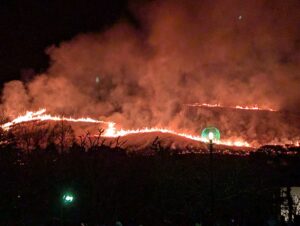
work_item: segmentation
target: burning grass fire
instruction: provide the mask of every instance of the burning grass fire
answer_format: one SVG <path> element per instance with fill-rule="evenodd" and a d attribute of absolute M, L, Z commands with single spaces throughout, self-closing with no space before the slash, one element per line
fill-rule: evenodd
<path fill-rule="evenodd" d="M 198 28 L 205 20 L 189 19 L 190 12 L 177 1 L 175 9 L 176 20 L 169 18 L 170 14 L 160 12 L 160 7 L 150 13 L 149 22 L 145 17 L 141 21 L 141 30 L 127 23 L 118 23 L 105 31 L 97 33 L 79 34 L 72 39 L 50 47 L 46 51 L 50 59 L 49 68 L 38 74 L 33 74 L 29 80 L 15 80 L 5 83 L 2 91 L 0 109 L 11 121 L 2 125 L 3 129 L 8 130 L 18 124 L 34 121 L 66 121 L 79 124 L 86 123 L 94 127 L 100 127 L 104 129 L 103 137 L 122 137 L 159 132 L 173 135 L 198 142 L 203 141 L 197 134 L 206 126 L 217 126 L 222 133 L 220 144 L 232 146 L 257 147 L 266 144 L 281 144 L 298 145 L 300 138 L 300 120 L 297 107 L 300 99 L 297 92 L 299 85 L 297 64 L 290 68 L 284 63 L 287 56 L 277 56 L 278 53 L 289 53 L 290 48 L 280 51 L 276 48 L 265 55 L 261 53 L 254 54 L 256 47 L 242 43 L 255 43 L 255 41 L 232 42 L 226 39 L 228 30 L 222 35 L 218 29 L 212 32 L 214 37 L 206 36 L 207 32 Z M 42 110 L 21 115 L 24 111 L 44 107 L 51 115 Z M 240 39 L 253 38 L 251 34 L 244 34 Z M 266 46 L 265 40 L 257 46 Z M 74 118 L 62 116 L 61 112 Z M 208 15 L 223 15 L 215 12 Z M 259 57 L 271 60 L 264 62 Z M 89 118 L 75 118 L 78 116 L 86 116 Z M 258 37 L 268 37 L 267 33 Z M 262 27 L 273 27 L 268 24 Z M 267 46 L 277 46 L 271 43 Z M 156 23 L 161 20 L 165 23 Z M 97 120 L 99 115 L 102 120 Z M 238 31 L 240 28 L 231 30 Z"/>
<path fill-rule="evenodd" d="M 203 104 L 198 103 L 195 103 L 191 104 L 187 104 L 187 106 L 192 107 L 201 107 L 218 108 L 226 108 L 242 110 L 262 111 L 264 111 L 277 112 L 275 111 L 278 111 L 271 108 L 265 107 L 259 107 L 258 105 L 244 106 L 238 106 L 240 105 L 232 106 L 228 106 L 230 107 L 224 106 L 222 105 L 218 103 L 219 104 L 215 104 L 201 103 Z"/>
<path fill-rule="evenodd" d="M 76 118 L 60 116 L 53 116 L 49 114 L 46 114 L 46 109 L 42 109 L 34 112 L 30 111 L 26 112 L 25 114 L 18 117 L 11 121 L 1 125 L 2 129 L 8 130 L 15 125 L 27 122 L 38 121 L 62 121 L 75 122 L 94 123 L 103 125 L 104 123 L 106 126 L 103 136 L 106 137 L 121 137 L 132 134 L 139 134 L 157 132 L 163 133 L 167 133 L 175 135 L 197 141 L 208 142 L 199 136 L 183 133 L 177 132 L 169 129 L 163 128 L 145 128 L 132 130 L 116 129 L 114 122 L 109 122 L 97 120 L 89 118 Z M 219 144 L 231 146 L 243 147 L 250 147 L 250 144 L 242 140 L 227 140 L 223 141 L 217 142 Z"/>
<path fill-rule="evenodd" d="M 204 142 L 208 142 L 200 136 L 173 130 L 166 128 L 160 128 L 156 127 L 150 128 L 144 127 L 146 128 L 134 129 L 126 130 L 121 128 L 117 129 L 118 126 L 114 122 L 104 121 L 93 119 L 88 117 L 86 118 L 76 118 L 60 116 L 53 116 L 46 113 L 46 109 L 42 109 L 37 111 L 29 111 L 22 115 L 16 118 L 9 122 L 5 123 L 1 125 L 2 129 L 8 131 L 16 125 L 28 122 L 39 121 L 60 121 L 75 122 L 73 123 L 79 122 L 97 124 L 99 124 L 99 127 L 104 127 L 104 133 L 100 136 L 111 138 L 121 137 L 125 137 L 132 134 L 143 134 L 159 132 L 159 133 L 170 134 L 184 138 L 190 140 Z M 232 139 L 225 139 L 215 142 L 217 144 L 234 147 L 256 147 L 243 139 L 235 138 Z M 214 106 L 210 106 L 206 104 L 202 104 L 202 106 L 211 107 L 216 107 Z M 294 143 L 295 146 L 299 143 Z"/>
<path fill-rule="evenodd" d="M 25 225 L 86 225 L 205 226 L 300 225 L 300 28 L 300 0 L 228 0 L 151 0 L 71 1 L 28 1 L 2 1 L 0 5 L 2 26 L 0 56 L 0 226 Z"/>
<path fill-rule="evenodd" d="M 49 47 L 46 52 L 50 59 L 49 68 L 38 74 L 34 73 L 28 80 L 15 80 L 5 83 L 2 90 L 0 109 L 10 121 L 1 126 L 5 131 L 19 124 L 35 121 L 66 121 L 79 124 L 85 123 L 104 129 L 103 137 L 122 137 L 159 132 L 199 142 L 204 141 L 197 133 L 207 126 L 217 126 L 223 134 L 219 144 L 243 147 L 256 147 L 266 144 L 281 144 L 298 145 L 300 138 L 300 120 L 297 107 L 300 99 L 297 91 L 299 86 L 297 63 L 291 67 L 292 57 L 276 55 L 280 53 L 289 53 L 291 48 L 269 51 L 262 48 L 262 52 L 252 51 L 264 46 L 278 46 L 274 43 L 254 41 L 252 35 L 246 34 L 240 37 L 243 42 L 236 42 L 237 38 L 234 33 L 234 41 L 226 40 L 229 31 L 240 31 L 241 27 L 220 32 L 219 28 L 210 32 L 215 35 L 210 36 L 205 29 L 199 30 L 200 25 L 206 21 L 199 18 L 190 18 L 190 11 L 179 1 L 175 3 L 174 18 L 168 13 L 162 13 L 160 7 L 151 8 L 149 17 L 141 20 L 141 29 L 126 23 L 118 23 L 102 32 L 96 33 L 80 34 L 68 41 Z M 22 115 L 25 110 L 38 109 L 42 107 L 46 109 Z M 213 15 L 222 15 L 222 13 L 209 12 L 207 18 Z M 260 33 L 259 38 L 269 37 L 269 31 L 265 35 Z M 260 45 L 254 46 L 244 43 L 255 43 Z M 75 118 L 78 116 L 86 116 L 89 118 Z M 64 117 L 60 112 L 72 117 Z M 198 12 L 204 9 L 199 6 Z M 272 26 L 265 24 L 263 28 Z M 219 18 L 222 23 L 225 18 Z M 212 27 L 210 23 L 205 28 Z M 277 43 L 283 43 L 280 38 Z M 250 30 L 245 26 L 244 31 Z M 144 15 L 140 12 L 135 15 Z M 278 37 L 277 32 L 273 37 Z M 207 11 L 200 13 L 205 15 Z M 294 17 L 291 21 L 297 21 Z M 102 120 L 96 120 L 100 116 Z M 167 7 L 166 12 L 171 8 Z"/>
<path fill-rule="evenodd" d="M 40 110 L 35 112 L 31 111 L 26 112 L 25 114 L 18 117 L 9 122 L 5 123 L 6 124 L 1 125 L 1 128 L 5 130 L 8 130 L 14 125 L 26 122 L 35 121 L 62 121 L 77 122 L 96 123 L 101 123 L 108 124 L 108 122 L 101 121 L 89 118 L 79 118 L 77 119 L 69 117 L 59 116 L 53 116 L 49 114 L 46 114 L 46 109 L 42 109 Z"/>
<path fill-rule="evenodd" d="M 186 138 L 192 140 L 203 142 L 208 142 L 208 140 L 204 139 L 200 136 L 193 135 L 185 133 L 177 132 L 169 129 L 163 128 L 146 128 L 131 130 L 126 130 L 122 129 L 118 130 L 115 127 L 115 123 L 109 123 L 108 127 L 105 131 L 104 136 L 109 137 L 120 137 L 125 136 L 131 134 L 139 134 L 156 132 L 167 133 Z M 245 147 L 251 147 L 251 146 L 248 142 L 241 140 L 235 139 L 237 140 L 228 140 L 218 141 L 215 143 L 228 146 Z"/>

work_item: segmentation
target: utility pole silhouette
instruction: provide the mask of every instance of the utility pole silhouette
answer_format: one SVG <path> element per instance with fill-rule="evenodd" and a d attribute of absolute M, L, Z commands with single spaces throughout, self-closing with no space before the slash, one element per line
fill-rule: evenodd
<path fill-rule="evenodd" d="M 213 142 L 210 138 L 208 146 L 210 158 L 210 219 L 211 217 L 210 222 L 211 226 L 215 225 L 214 224 L 214 177 L 213 160 Z"/>

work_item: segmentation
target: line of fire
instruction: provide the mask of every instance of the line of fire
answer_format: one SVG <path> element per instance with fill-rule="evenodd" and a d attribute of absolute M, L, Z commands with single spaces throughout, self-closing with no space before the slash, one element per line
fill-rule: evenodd
<path fill-rule="evenodd" d="M 184 211 L 183 206 L 169 206 L 169 219 L 175 218 L 186 223 L 196 221 L 211 225 L 219 221 L 237 225 L 247 222 L 254 224 L 262 223 L 268 215 L 268 221 L 275 222 L 277 218 L 284 222 L 297 222 L 299 211 L 298 198 L 300 194 L 298 186 L 300 177 L 297 163 L 300 156 L 299 141 L 284 143 L 259 145 L 238 137 L 226 140 L 218 129 L 211 127 L 204 128 L 199 135 L 186 133 L 166 128 L 154 128 L 123 129 L 111 121 L 104 121 L 87 117 L 76 118 L 68 116 L 51 115 L 44 109 L 36 111 L 29 111 L 9 121 L 1 123 L 1 159 L 3 163 L 4 170 L 15 168 L 17 173 L 13 177 L 18 183 L 17 190 L 12 190 L 15 197 L 11 198 L 18 212 L 17 216 L 19 220 L 28 219 L 21 203 L 29 201 L 27 195 L 36 189 L 23 190 L 24 177 L 28 177 L 30 172 L 37 176 L 40 171 L 47 170 L 47 179 L 37 179 L 49 187 L 52 180 L 63 180 L 68 186 L 66 193 L 70 188 L 73 193 L 67 195 L 61 210 L 66 212 L 64 222 L 75 223 L 82 215 L 77 208 L 82 205 L 88 205 L 88 211 L 107 222 L 111 222 L 116 210 L 110 210 L 111 206 L 120 204 L 104 204 L 102 199 L 108 195 L 99 186 L 104 186 L 116 195 L 124 196 L 121 202 L 132 202 L 133 197 L 122 190 L 118 192 L 110 189 L 115 189 L 108 178 L 101 174 L 109 171 L 114 167 L 123 169 L 110 176 L 122 180 L 130 175 L 122 175 L 126 170 L 142 171 L 146 170 L 143 180 L 135 182 L 138 187 L 132 188 L 140 200 L 146 191 L 137 191 L 139 186 L 148 186 L 140 184 L 153 179 L 149 179 L 154 172 L 164 175 L 163 183 L 167 183 L 172 177 L 176 177 L 176 181 L 170 181 L 173 185 L 168 197 L 156 200 L 167 206 L 172 203 L 173 195 L 185 195 L 186 189 L 199 188 L 190 194 L 190 208 L 196 208 L 199 215 L 194 217 L 193 212 L 175 212 Z M 49 172 L 50 168 L 58 170 L 62 167 L 69 173 L 75 173 L 77 167 L 85 167 L 85 164 L 93 164 L 93 171 L 87 172 L 85 168 L 82 173 L 87 175 L 97 169 L 95 181 L 88 182 L 94 191 L 91 195 L 84 194 L 76 184 L 81 182 L 71 182 L 74 178 Z M 246 107 L 229 108 L 230 111 L 246 111 L 267 114 L 279 114 L 274 110 L 259 109 Z M 50 214 L 46 214 L 48 221 L 57 225 L 62 219 L 54 209 Z M 201 105 L 197 104 L 191 107 L 204 107 L 206 111 L 225 107 L 205 104 Z M 156 219 L 146 219 L 151 224 L 158 224 L 161 219 L 158 214 Z M 52 192 L 63 191 L 65 188 L 55 184 Z M 156 195 L 160 195 L 170 186 L 166 184 Z M 33 161 L 38 158 L 45 163 L 36 165 Z M 140 221 L 144 221 L 144 212 L 140 211 Z M 127 219 L 123 215 L 113 219 Z M 203 209 L 199 206 L 202 202 L 206 203 Z M 46 203 L 44 210 L 52 208 Z M 133 210 L 137 211 L 138 206 L 133 205 Z M 109 165 L 103 165 L 104 161 L 109 161 Z M 98 201 L 87 201 L 97 197 Z M 126 169 L 128 162 L 133 165 Z M 136 163 L 141 161 L 145 169 L 141 165 Z M 204 187 L 199 187 L 199 183 L 203 183 Z M 99 215 L 99 209 L 105 211 Z M 182 181 L 185 177 L 190 182 Z M 121 204 L 119 211 L 124 211 Z M 45 218 L 37 219 L 38 222 Z M 126 211 L 127 214 L 135 214 Z M 91 222 L 96 221 L 93 217 Z"/>
<path fill-rule="evenodd" d="M 0 6 L 0 226 L 300 226 L 300 0 L 95 0 L 7 1 L 1 0 Z"/>

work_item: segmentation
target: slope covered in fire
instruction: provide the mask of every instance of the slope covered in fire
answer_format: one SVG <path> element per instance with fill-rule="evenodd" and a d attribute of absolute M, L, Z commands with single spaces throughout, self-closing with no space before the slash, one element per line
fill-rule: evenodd
<path fill-rule="evenodd" d="M 242 12 L 240 7 L 227 9 L 228 5 L 222 1 L 197 1 L 189 0 L 183 1 L 148 1 L 142 5 L 137 4 L 128 8 L 135 20 L 123 20 L 102 31 L 91 33 L 79 34 L 69 40 L 48 47 L 46 52 L 50 60 L 49 68 L 31 76 L 29 80 L 14 80 L 3 85 L 0 108 L 10 120 L 27 111 L 45 108 L 53 115 L 83 116 L 115 123 L 117 131 L 148 128 L 160 128 L 196 136 L 205 127 L 211 125 L 218 127 L 222 133 L 222 141 L 242 141 L 254 146 L 270 143 L 298 143 L 300 131 L 300 120 L 296 114 L 300 103 L 299 92 L 300 81 L 299 76 L 299 16 L 297 3 L 276 1 L 269 7 L 265 4 L 249 1 L 243 5 L 251 13 L 242 20 L 238 19 L 237 12 Z M 206 103 L 207 108 L 195 106 Z M 253 36 L 253 26 L 258 33 Z M 272 8 L 283 9 L 278 11 Z M 261 20 L 262 15 L 267 16 Z"/>
<path fill-rule="evenodd" d="M 186 133 L 164 128 L 152 128 L 130 129 L 127 130 L 112 122 L 107 122 L 90 118 L 76 118 L 61 116 L 54 116 L 47 114 L 45 110 L 41 110 L 36 112 L 28 112 L 24 115 L 18 117 L 10 122 L 2 124 L 3 129 L 16 135 L 20 140 L 27 139 L 27 146 L 31 146 L 37 143 L 41 146 L 54 139 L 64 139 L 59 137 L 62 136 L 70 142 L 75 141 L 89 140 L 89 144 L 95 144 L 116 145 L 122 144 L 123 148 L 130 150 L 137 150 L 148 149 L 154 146 L 157 147 L 168 148 L 182 152 L 197 152 L 206 151 L 207 147 L 204 139 L 197 135 L 197 129 L 192 133 Z M 246 136 L 244 140 L 241 136 L 230 136 L 225 132 L 222 136 L 222 140 L 216 144 L 216 149 L 223 151 L 229 150 L 234 151 L 249 152 L 255 148 L 268 143 L 260 143 L 259 140 L 249 142 Z M 225 109 L 210 108 L 206 109 L 189 109 L 186 114 L 198 114 L 198 120 L 204 115 L 205 111 L 212 111 L 215 116 L 215 120 L 227 114 L 234 118 L 238 118 L 234 114 L 240 115 L 242 110 L 244 117 L 250 117 L 259 115 L 261 117 L 269 117 L 270 112 L 266 111 L 245 111 L 240 109 Z M 282 112 L 272 112 L 271 116 L 275 119 L 283 114 Z M 290 140 L 289 143 L 278 142 L 272 144 L 283 144 L 298 145 L 298 143 L 292 143 Z M 218 121 L 220 129 L 222 127 L 222 123 Z M 198 131 L 202 131 L 200 127 Z M 34 143 L 29 145 L 28 143 Z M 37 139 L 40 141 L 35 141 Z"/>

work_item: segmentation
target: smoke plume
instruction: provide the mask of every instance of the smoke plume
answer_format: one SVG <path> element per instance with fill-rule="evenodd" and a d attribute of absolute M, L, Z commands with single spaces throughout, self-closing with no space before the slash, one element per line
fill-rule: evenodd
<path fill-rule="evenodd" d="M 299 74 L 300 56 L 300 2 L 296 0 L 281 1 L 277 0 L 251 1 L 229 0 L 182 1 L 167 0 L 163 1 L 150 1 L 146 4 L 133 3 L 130 9 L 138 22 L 138 26 L 124 20 L 101 33 L 79 34 L 71 40 L 47 48 L 46 53 L 50 56 L 51 65 L 45 73 L 36 75 L 31 82 L 11 81 L 5 85 L 2 97 L 2 107 L 9 117 L 13 117 L 29 109 L 47 108 L 48 111 L 58 114 L 88 116 L 113 121 L 126 128 L 138 128 L 148 126 L 155 126 L 194 132 L 207 125 L 214 125 L 220 128 L 227 137 L 242 137 L 250 141 L 276 142 L 299 138 L 300 125 L 297 112 L 300 101 L 300 78 Z M 240 111 L 198 109 L 187 107 L 191 103 L 219 103 L 225 106 L 246 105 L 256 105 L 280 110 L 280 113 L 259 113 Z"/>

